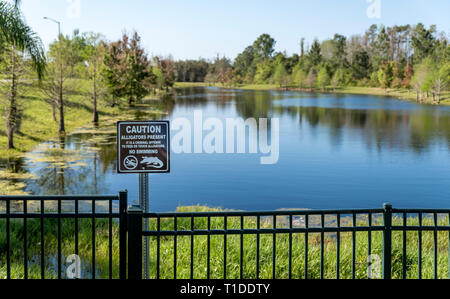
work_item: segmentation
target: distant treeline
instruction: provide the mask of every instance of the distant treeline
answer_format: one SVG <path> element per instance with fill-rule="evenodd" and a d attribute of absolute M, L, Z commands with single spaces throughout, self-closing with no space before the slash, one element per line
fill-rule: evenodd
<path fill-rule="evenodd" d="M 197 60 L 175 61 L 170 57 L 149 56 L 141 44 L 141 38 L 136 32 L 123 34 L 117 41 L 108 41 L 100 34 L 91 32 L 83 33 L 76 30 L 70 35 L 59 35 L 46 52 L 40 38 L 27 24 L 20 10 L 20 1 L 0 1 L 0 91 L 3 95 L 0 100 L 5 100 L 5 132 L 8 138 L 7 148 L 14 149 L 14 135 L 20 132 L 21 121 L 24 114 L 23 95 L 26 84 L 37 82 L 40 92 L 35 95 L 51 108 L 54 121 L 59 123 L 59 134 L 65 134 L 65 109 L 68 104 L 68 96 L 78 91 L 77 83 L 83 82 L 86 87 L 86 103 L 92 107 L 94 124 L 99 122 L 98 107 L 100 103 L 114 106 L 126 104 L 132 106 L 152 93 L 159 95 L 170 93 L 175 82 L 203 82 L 235 86 L 241 84 L 276 84 L 281 88 L 296 88 L 310 90 L 332 90 L 342 86 L 362 86 L 415 89 L 419 102 L 432 98 L 433 103 L 440 104 L 442 92 L 450 88 L 450 49 L 448 37 L 445 33 L 437 32 L 435 25 L 427 28 L 422 24 L 389 27 L 373 25 L 364 34 L 347 37 L 337 34 L 331 39 L 322 41 L 316 40 L 309 46 L 304 39 L 300 40 L 298 53 L 289 56 L 284 52 L 275 52 L 275 39 L 264 33 L 233 60 L 219 56 L 211 60 L 201 59 Z"/>
<path fill-rule="evenodd" d="M 200 60 L 175 61 L 176 82 L 205 82 L 229 84 L 277 84 L 281 87 L 294 86 L 303 89 L 318 89 L 335 88 L 341 86 L 365 86 L 387 88 L 414 88 L 420 101 L 425 97 L 432 95 L 436 103 L 439 103 L 441 92 L 450 86 L 450 50 L 448 36 L 443 32 L 437 32 L 436 26 L 426 27 L 420 23 L 414 26 L 409 25 L 389 27 L 373 25 L 362 35 L 347 37 L 336 33 L 333 38 L 322 41 L 315 40 L 310 46 L 306 45 L 305 39 L 300 39 L 299 52 L 290 56 L 282 52 L 275 52 L 276 40 L 267 34 L 263 34 L 232 61 L 226 58 L 218 57 L 212 61 Z"/>

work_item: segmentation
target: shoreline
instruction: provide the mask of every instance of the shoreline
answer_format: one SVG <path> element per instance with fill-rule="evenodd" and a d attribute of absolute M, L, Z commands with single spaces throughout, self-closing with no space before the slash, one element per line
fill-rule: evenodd
<path fill-rule="evenodd" d="M 381 96 L 395 98 L 395 99 L 413 102 L 424 105 L 430 105 L 439 106 L 429 102 L 433 100 L 431 96 L 424 103 L 418 103 L 416 100 L 416 93 L 413 91 L 409 91 L 406 89 L 389 89 L 385 90 L 381 88 L 365 87 L 341 87 L 334 90 L 329 89 L 325 90 L 303 89 L 296 87 L 289 86 L 285 88 L 280 88 L 279 86 L 272 84 L 243 84 L 235 86 L 218 84 L 212 84 L 200 82 L 179 82 L 175 84 L 175 88 L 206 87 L 216 87 L 226 89 L 231 89 L 261 91 L 293 91 L 314 93 L 341 94 L 348 94 Z M 441 102 L 440 106 L 450 106 L 450 92 L 443 92 L 441 98 Z"/>
<path fill-rule="evenodd" d="M 66 98 L 65 117 L 66 135 L 59 138 L 58 131 L 58 122 L 53 120 L 51 106 L 42 100 L 40 91 L 38 86 L 34 84 L 24 86 L 21 96 L 21 100 L 24 108 L 24 115 L 20 130 L 20 133 L 15 133 L 15 141 L 16 149 L 10 150 L 6 149 L 7 139 L 4 126 L 0 126 L 0 195 L 24 195 L 24 191 L 26 187 L 25 181 L 30 178 L 30 173 L 22 172 L 17 165 L 20 165 L 27 154 L 32 152 L 41 144 L 57 140 L 71 135 L 81 129 L 100 130 L 103 128 L 113 125 L 118 121 L 128 117 L 133 118 L 137 107 L 128 107 L 124 105 L 112 107 L 108 102 L 102 100 L 98 105 L 99 121 L 97 127 L 92 121 L 93 116 L 92 105 L 89 98 L 89 82 L 82 80 L 72 81 L 75 91 Z M 150 104 L 140 104 L 139 107 L 148 106 L 148 110 L 145 110 L 146 115 L 148 114 L 150 118 L 158 117 L 164 113 L 155 106 Z M 150 94 L 145 99 L 153 99 Z M 7 102 L 2 97 L 1 100 Z"/>

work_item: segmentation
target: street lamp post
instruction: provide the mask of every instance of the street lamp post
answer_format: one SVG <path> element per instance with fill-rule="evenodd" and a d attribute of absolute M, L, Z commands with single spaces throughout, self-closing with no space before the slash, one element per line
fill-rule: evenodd
<path fill-rule="evenodd" d="M 58 26 L 58 38 L 60 43 L 59 47 L 58 52 L 60 63 L 60 80 L 59 85 L 60 83 L 59 90 L 59 105 L 60 117 L 59 128 L 59 132 L 62 136 L 65 132 L 64 117 L 64 111 L 63 90 L 63 69 L 62 56 L 61 49 L 62 43 L 61 45 L 62 40 L 61 31 L 61 22 L 54 19 L 48 17 L 44 17 L 45 20 L 48 20 L 57 24 Z"/>
<path fill-rule="evenodd" d="M 44 17 L 45 20 L 48 20 L 57 24 L 58 26 L 58 37 L 60 37 L 61 33 L 61 22 L 48 17 Z"/>

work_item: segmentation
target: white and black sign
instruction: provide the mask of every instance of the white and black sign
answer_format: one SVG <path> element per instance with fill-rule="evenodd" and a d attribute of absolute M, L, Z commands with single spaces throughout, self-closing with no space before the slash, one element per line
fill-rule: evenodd
<path fill-rule="evenodd" d="M 170 123 L 167 121 L 126 121 L 118 123 L 118 173 L 170 173 Z"/>

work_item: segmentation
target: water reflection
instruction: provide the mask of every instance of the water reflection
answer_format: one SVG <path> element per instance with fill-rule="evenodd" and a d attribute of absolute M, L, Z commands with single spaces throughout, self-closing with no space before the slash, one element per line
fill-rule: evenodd
<path fill-rule="evenodd" d="M 263 167 L 247 156 L 235 156 L 230 161 L 229 156 L 209 155 L 173 155 L 173 174 L 153 177 L 152 196 L 158 199 L 151 208 L 155 210 L 174 210 L 178 205 L 201 204 L 231 208 L 253 210 L 284 208 L 380 207 L 382 202 L 390 201 L 399 205 L 408 205 L 416 203 L 435 206 L 450 195 L 447 188 L 449 181 L 444 175 L 450 165 L 450 108 L 418 105 L 413 103 L 380 97 L 349 95 L 313 94 L 293 92 L 226 90 L 215 88 L 190 88 L 177 90 L 176 95 L 157 101 L 149 101 L 153 109 L 163 110 L 169 119 L 192 116 L 194 110 L 202 109 L 206 117 L 281 118 L 280 145 L 281 152 L 280 163 L 272 167 Z M 10 164 L 3 161 L 3 166 L 18 172 L 28 171 L 36 177 L 27 181 L 27 191 L 34 194 L 94 194 L 105 193 L 114 194 L 123 189 L 130 189 L 131 199 L 136 197 L 137 185 L 135 176 L 117 176 L 115 130 L 114 126 L 80 130 L 64 139 L 43 144 L 25 158 Z M 139 119 L 148 119 L 148 105 L 137 109 L 134 118 Z M 431 199 L 425 203 L 423 199 L 424 194 L 430 194 Z M 365 202 L 361 202 L 361 196 L 371 189 L 372 194 L 364 195 Z M 372 157 L 373 153 L 378 153 L 377 160 Z M 394 196 L 394 200 L 389 200 L 388 196 Z"/>

